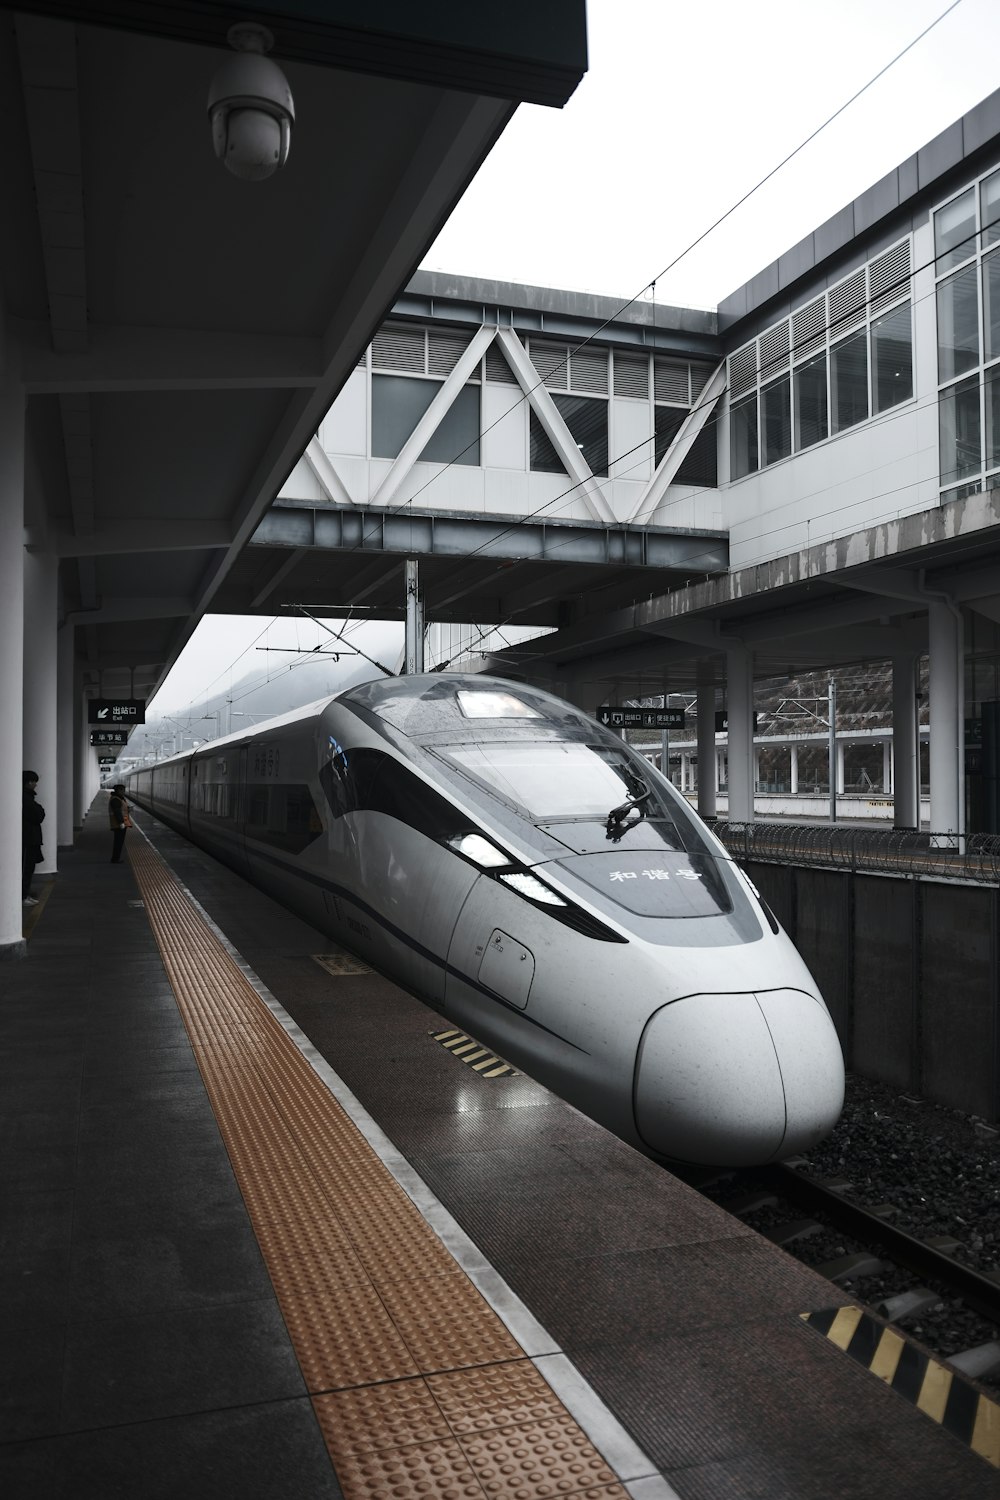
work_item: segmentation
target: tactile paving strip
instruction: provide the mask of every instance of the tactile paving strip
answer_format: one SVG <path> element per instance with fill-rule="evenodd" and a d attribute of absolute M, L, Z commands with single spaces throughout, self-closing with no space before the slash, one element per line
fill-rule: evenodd
<path fill-rule="evenodd" d="M 288 1036 L 160 857 L 144 838 L 130 841 L 128 852 L 147 912 L 346 1500 L 550 1500 L 556 1496 L 627 1500 L 627 1492 L 312 1068 Z"/>

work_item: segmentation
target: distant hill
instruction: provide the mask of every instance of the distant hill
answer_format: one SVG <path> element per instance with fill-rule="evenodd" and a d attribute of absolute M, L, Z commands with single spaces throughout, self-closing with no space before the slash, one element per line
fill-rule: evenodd
<path fill-rule="evenodd" d="M 146 724 L 134 730 L 124 755 L 143 759 L 148 752 L 170 753 L 244 729 L 382 675 L 373 664 L 355 655 L 341 655 L 339 662 L 327 651 L 291 658 L 272 668 L 270 678 L 262 682 L 260 667 L 247 673 L 222 692 L 210 695 L 188 710 L 159 715 L 154 701 L 149 710 Z M 384 665 L 393 666 L 391 658 Z"/>

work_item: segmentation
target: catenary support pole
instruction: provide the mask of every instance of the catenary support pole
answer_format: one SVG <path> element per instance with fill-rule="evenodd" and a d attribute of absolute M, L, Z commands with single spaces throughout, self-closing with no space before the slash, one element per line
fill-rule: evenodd
<path fill-rule="evenodd" d="M 829 814 L 831 823 L 835 823 L 837 819 L 837 741 L 836 736 L 837 714 L 836 682 L 831 678 L 828 685 L 828 770 L 829 792 Z"/>
<path fill-rule="evenodd" d="M 405 634 L 404 653 L 405 671 L 407 675 L 424 672 L 423 649 L 422 610 L 419 597 L 419 581 L 418 562 L 414 559 L 407 559 L 405 566 Z"/>

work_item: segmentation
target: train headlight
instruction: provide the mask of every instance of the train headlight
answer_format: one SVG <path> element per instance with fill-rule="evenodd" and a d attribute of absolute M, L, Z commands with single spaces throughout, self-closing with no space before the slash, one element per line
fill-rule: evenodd
<path fill-rule="evenodd" d="M 524 896 L 543 904 L 557 906 L 566 906 L 567 904 L 557 893 L 533 875 L 525 872 L 500 875 L 500 880 Z"/>
<path fill-rule="evenodd" d="M 451 846 L 459 853 L 484 869 L 491 869 L 510 865 L 512 860 L 481 834 L 468 833 L 451 841 Z"/>

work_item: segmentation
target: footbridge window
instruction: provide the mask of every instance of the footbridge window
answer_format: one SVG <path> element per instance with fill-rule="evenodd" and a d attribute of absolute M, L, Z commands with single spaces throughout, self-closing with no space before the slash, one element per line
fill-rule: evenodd
<path fill-rule="evenodd" d="M 996 168 L 937 209 L 934 214 L 938 362 L 939 450 L 940 484 L 944 501 L 958 499 L 1000 482 L 1000 171 Z"/>
<path fill-rule="evenodd" d="M 730 478 L 737 480 L 809 448 L 912 398 L 911 246 L 907 237 L 728 356 L 730 411 Z"/>

